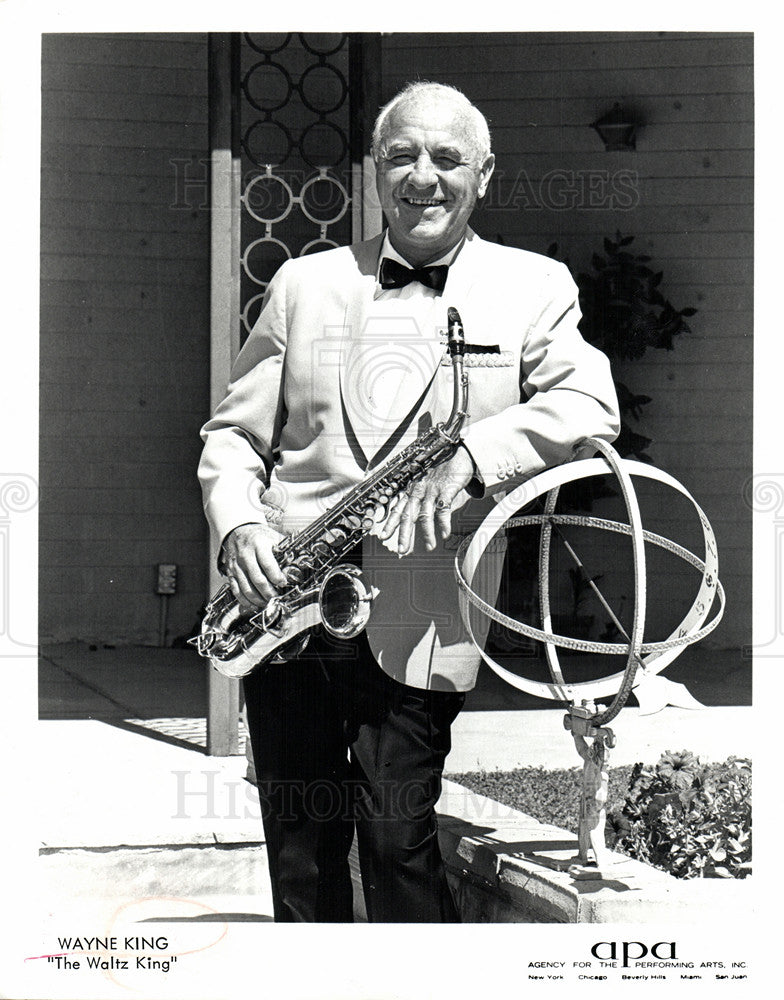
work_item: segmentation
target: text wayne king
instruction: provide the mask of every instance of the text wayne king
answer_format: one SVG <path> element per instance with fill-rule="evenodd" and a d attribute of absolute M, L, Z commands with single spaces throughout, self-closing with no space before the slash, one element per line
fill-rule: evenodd
<path fill-rule="evenodd" d="M 104 937 L 90 937 L 86 936 L 70 937 L 58 937 L 58 945 L 61 950 L 70 952 L 75 951 L 91 952 L 98 951 L 167 951 L 169 946 L 166 936 L 148 937 L 130 935 L 120 939 L 116 936 Z M 122 940 L 123 944 L 118 943 Z"/>

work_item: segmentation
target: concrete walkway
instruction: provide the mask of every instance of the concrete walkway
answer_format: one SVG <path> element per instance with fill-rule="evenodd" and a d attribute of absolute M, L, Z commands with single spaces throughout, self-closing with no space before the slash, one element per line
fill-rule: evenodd
<path fill-rule="evenodd" d="M 204 664 L 191 650 L 98 647 L 71 644 L 43 648 L 39 675 L 41 720 L 37 730 L 43 758 L 59 761 L 54 778 L 42 777 L 41 814 L 36 821 L 45 863 L 55 875 L 58 889 L 71 905 L 114 890 L 110 873 L 104 881 L 94 853 L 109 848 L 135 852 L 166 850 L 172 859 L 187 863 L 186 851 L 195 852 L 188 886 L 182 885 L 182 863 L 171 877 L 193 906 L 208 896 L 214 904 L 220 885 L 237 885 L 237 897 L 221 896 L 221 909 L 245 920 L 271 919 L 266 867 L 262 862 L 263 836 L 256 790 L 245 779 L 246 757 L 208 757 L 205 748 L 206 673 Z M 748 699 L 748 665 L 736 654 L 704 654 L 693 690 L 712 705 L 698 712 L 671 708 L 643 718 L 635 707 L 627 707 L 613 723 L 619 742 L 611 763 L 654 762 L 664 750 L 690 749 L 708 761 L 752 754 L 751 707 L 726 704 L 737 690 L 737 700 Z M 580 762 L 562 723 L 564 712 L 510 689 L 486 670 L 453 728 L 453 748 L 446 771 L 509 769 L 522 766 L 577 767 Z M 236 849 L 223 852 L 208 865 L 195 863 L 197 852 L 229 845 Z M 168 889 L 160 853 L 155 861 L 158 890 Z M 128 867 L 137 870 L 143 855 L 137 852 Z"/>

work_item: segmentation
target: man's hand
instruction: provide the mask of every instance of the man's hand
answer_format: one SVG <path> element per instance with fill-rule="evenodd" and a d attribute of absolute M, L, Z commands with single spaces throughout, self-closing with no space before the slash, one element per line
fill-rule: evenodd
<path fill-rule="evenodd" d="M 398 551 L 400 555 L 407 555 L 413 550 L 417 524 L 420 528 L 426 550 L 431 551 L 437 546 L 436 531 L 442 540 L 448 538 L 451 532 L 451 517 L 454 501 L 475 475 L 472 458 L 464 447 L 458 447 L 451 459 L 435 467 L 413 486 L 410 492 L 402 494 L 396 499 L 378 533 L 382 540 L 389 539 L 398 528 Z M 468 496 L 463 496 L 456 506 L 462 506 Z"/>
<path fill-rule="evenodd" d="M 286 586 L 288 582 L 273 555 L 272 548 L 283 536 L 264 524 L 250 523 L 238 526 L 229 533 L 223 543 L 223 568 L 235 597 L 244 609 L 264 607 L 270 599 L 276 595 L 276 588 Z"/>

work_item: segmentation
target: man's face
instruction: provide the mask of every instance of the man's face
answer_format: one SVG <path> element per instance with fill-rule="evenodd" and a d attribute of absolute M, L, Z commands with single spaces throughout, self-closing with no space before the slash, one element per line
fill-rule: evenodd
<path fill-rule="evenodd" d="M 420 266 L 443 256 L 462 239 L 477 199 L 484 195 L 493 169 L 494 158 L 489 155 L 482 163 L 478 157 L 472 124 L 453 102 L 419 98 L 392 112 L 385 131 L 385 140 L 377 166 L 377 188 L 382 208 L 388 221 L 390 238 L 395 249 L 413 265 Z"/>

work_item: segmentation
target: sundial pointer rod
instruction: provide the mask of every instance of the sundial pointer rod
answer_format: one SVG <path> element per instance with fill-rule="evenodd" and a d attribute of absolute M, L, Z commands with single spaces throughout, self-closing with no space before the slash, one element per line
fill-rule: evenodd
<path fill-rule="evenodd" d="M 584 565 L 575 551 L 556 523 L 551 520 L 551 525 L 558 535 L 572 558 L 595 595 L 611 619 L 614 625 L 627 641 L 631 641 L 627 632 L 594 581 L 587 572 Z"/>

